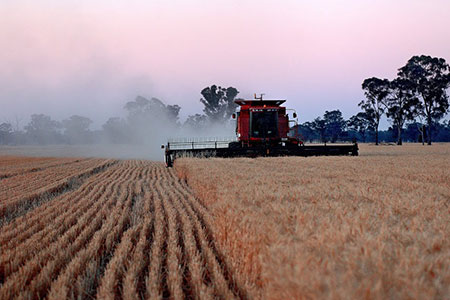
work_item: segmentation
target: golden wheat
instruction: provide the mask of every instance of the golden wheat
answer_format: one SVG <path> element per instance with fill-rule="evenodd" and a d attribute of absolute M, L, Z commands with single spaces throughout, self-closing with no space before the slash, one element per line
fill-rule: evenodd
<path fill-rule="evenodd" d="M 69 158 L 41 158 L 29 157 L 25 158 L 21 157 L 0 157 L 0 178 L 6 178 L 30 172 L 34 172 L 49 168 L 55 167 L 63 165 L 68 165 L 87 159 Z"/>
<path fill-rule="evenodd" d="M 102 168 L 105 168 L 115 162 L 106 160 L 88 160 L 73 164 L 68 167 L 64 166 L 60 166 L 56 168 L 45 169 L 39 172 L 27 173 L 8 178 L 2 180 L 2 187 L 0 191 L 0 224 L 7 223 L 12 219 L 25 213 L 41 202 L 48 198 L 53 194 L 63 192 L 65 188 L 70 188 L 73 182 L 83 177 L 91 174 Z"/>
<path fill-rule="evenodd" d="M 17 247 L 23 241 L 32 237 L 40 241 L 44 245 L 47 243 L 43 239 L 47 237 L 50 232 L 56 229 L 56 236 L 61 234 L 76 222 L 76 220 L 92 206 L 92 201 L 95 201 L 94 206 L 98 207 L 102 203 L 97 201 L 104 192 L 107 186 L 118 177 L 120 173 L 129 172 L 118 165 L 112 167 L 106 172 L 95 175 L 84 184 L 75 192 L 61 195 L 46 203 L 36 208 L 26 215 L 16 218 L 10 223 L 2 227 L 0 235 L 0 242 L 3 251 Z M 53 226 L 47 226 L 49 222 L 54 222 Z M 27 242 L 32 244 L 36 243 L 29 240 Z M 26 244 L 19 247 L 27 248 Z"/>
<path fill-rule="evenodd" d="M 450 293 L 450 216 L 449 212 L 450 190 L 450 144 L 437 144 L 430 147 L 420 145 L 380 146 L 361 145 L 360 157 L 334 157 L 231 159 L 181 159 L 176 162 L 176 169 L 179 176 L 190 185 L 212 216 L 210 223 L 215 241 L 226 255 L 228 264 L 236 271 L 235 279 L 244 287 L 251 297 L 270 299 L 317 298 L 444 298 Z"/>
<path fill-rule="evenodd" d="M 402 147 L 388 146 L 377 147 L 361 145 L 361 157 L 334 157 L 177 160 L 176 169 L 166 169 L 161 162 L 131 161 L 22 158 L 0 158 L 0 166 L 18 165 L 4 168 L 18 173 L 0 180 L 0 194 L 12 196 L 0 202 L 3 206 L 13 198 L 27 206 L 22 210 L 12 211 L 0 226 L 0 299 L 61 298 L 175 299 L 190 298 L 198 299 L 363 298 L 444 298 L 449 294 L 450 278 L 449 206 L 450 192 L 450 145 L 435 145 L 428 147 L 406 145 Z M 50 187 L 66 183 L 63 189 L 48 193 Z M 29 197 L 45 197 L 45 199 L 30 202 Z"/>

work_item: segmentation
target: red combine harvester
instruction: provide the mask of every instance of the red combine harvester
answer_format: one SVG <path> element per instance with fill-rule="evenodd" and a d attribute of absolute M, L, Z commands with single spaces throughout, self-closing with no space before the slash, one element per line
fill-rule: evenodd
<path fill-rule="evenodd" d="M 165 162 L 168 167 L 172 167 L 174 160 L 178 157 L 221 157 L 225 158 L 240 157 L 279 156 L 306 156 L 329 155 L 358 155 L 358 146 L 356 142 L 349 144 L 311 144 L 305 145 L 299 136 L 290 134 L 291 129 L 289 125 L 290 122 L 296 122 L 295 120 L 290 120 L 285 107 L 281 106 L 286 100 L 263 100 L 261 95 L 258 99 L 255 94 L 255 100 L 237 100 L 234 102 L 240 106 L 240 111 L 232 115 L 233 119 L 237 119 L 236 133 L 237 138 L 232 141 L 228 140 L 200 141 L 184 141 L 168 142 L 166 146 L 162 146 L 165 151 Z M 293 119 L 297 117 L 293 111 Z"/>

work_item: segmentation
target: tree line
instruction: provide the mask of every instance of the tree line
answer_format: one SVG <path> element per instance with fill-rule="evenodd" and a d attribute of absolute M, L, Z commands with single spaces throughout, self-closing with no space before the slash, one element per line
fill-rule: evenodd
<path fill-rule="evenodd" d="M 364 80 L 362 85 L 366 98 L 358 104 L 364 111 L 355 117 L 364 129 L 375 131 L 375 142 L 378 146 L 379 140 L 378 129 L 381 116 L 385 113 L 396 132 L 397 144 L 401 146 L 404 126 L 406 122 L 417 123 L 422 142 L 426 139 L 430 146 L 433 135 L 433 129 L 439 128 L 439 120 L 447 114 L 449 107 L 449 102 L 447 90 L 450 86 L 450 67 L 443 58 L 422 55 L 412 57 L 404 66 L 398 69 L 397 78 L 390 80 L 373 77 Z"/>
<path fill-rule="evenodd" d="M 399 146 L 403 141 L 429 143 L 433 141 L 450 142 L 450 121 L 439 122 L 449 112 L 449 102 L 447 90 L 450 86 L 450 67 L 443 58 L 422 55 L 412 57 L 404 66 L 398 69 L 397 77 L 392 80 L 373 77 L 365 79 L 362 84 L 365 97 L 358 105 L 362 110 L 346 121 L 339 110 L 326 111 L 323 116 L 293 127 L 292 134 L 299 135 L 306 141 L 332 142 L 354 140 L 365 142 L 374 142 L 378 145 L 380 141 L 391 142 L 396 141 Z M 239 92 L 236 88 L 213 85 L 203 89 L 200 93 L 204 113 L 191 115 L 182 123 L 179 119 L 179 113 L 182 108 L 178 105 L 167 105 L 157 98 L 148 99 L 140 96 L 124 105 L 126 118 L 115 117 L 109 118 L 100 130 L 89 130 L 93 122 L 89 118 L 77 115 L 58 122 L 43 114 L 33 114 L 30 121 L 22 130 L 8 122 L 0 124 L 0 144 L 53 144 L 57 143 L 78 144 L 86 144 L 99 142 L 120 143 L 142 143 L 151 142 L 157 139 L 161 140 L 181 130 L 188 132 L 206 132 L 210 127 L 229 125 L 231 116 L 237 106 L 234 102 Z M 381 119 L 385 114 L 391 125 L 388 130 L 380 131 L 379 126 Z"/>
<path fill-rule="evenodd" d="M 301 134 L 306 141 L 336 142 L 338 140 L 358 140 L 364 142 L 374 142 L 377 146 L 380 141 L 391 142 L 396 141 L 399 146 L 405 140 L 411 142 L 427 142 L 430 146 L 432 140 L 443 142 L 450 142 L 450 122 L 446 120 L 440 124 L 440 120 L 449 112 L 449 102 L 447 90 L 450 86 L 450 67 L 443 58 L 422 55 L 412 57 L 404 66 L 398 69 L 397 77 L 391 80 L 374 77 L 363 80 L 362 87 L 366 98 L 357 105 L 363 110 L 345 121 L 340 110 L 326 111 L 322 118 L 318 117 L 311 122 L 302 123 L 295 128 L 297 134 Z M 388 130 L 380 131 L 379 127 L 380 121 L 385 114 L 391 125 Z"/>
<path fill-rule="evenodd" d="M 293 127 L 293 135 L 299 135 L 306 142 L 320 142 L 324 143 L 329 142 L 334 143 L 338 141 L 350 141 L 371 142 L 375 143 L 376 139 L 375 131 L 370 125 L 363 112 L 358 113 L 347 120 L 343 118 L 340 110 L 335 110 L 331 111 L 326 111 L 322 117 L 318 117 L 311 121 L 305 122 Z M 428 133 L 423 128 L 424 124 L 417 122 L 412 122 L 405 125 L 402 131 L 402 140 L 408 142 L 419 142 L 423 143 L 427 139 Z M 432 139 L 437 142 L 450 142 L 450 121 L 446 120 L 442 122 L 434 122 L 432 125 Z M 388 143 L 398 142 L 398 131 L 396 126 L 391 126 L 386 130 L 377 130 L 378 140 Z"/>
<path fill-rule="evenodd" d="M 91 130 L 92 120 L 83 116 L 75 115 L 61 121 L 53 120 L 50 116 L 43 114 L 32 114 L 28 124 L 22 130 L 17 124 L 15 128 L 11 122 L 0 123 L 0 144 L 39 144 L 43 145 L 54 144 L 89 144 L 101 142 L 121 144 L 142 144 L 158 142 L 176 134 L 182 130 L 193 133 L 206 132 L 214 125 L 221 126 L 229 122 L 237 106 L 234 102 L 239 92 L 236 88 L 212 85 L 203 89 L 201 93 L 202 97 L 199 101 L 204 105 L 203 114 L 190 115 L 184 122 L 180 122 L 179 113 L 182 108 L 178 105 L 167 105 L 158 98 L 146 98 L 138 95 L 133 101 L 127 102 L 124 106 L 126 118 L 111 117 L 103 124 L 101 130 Z"/>

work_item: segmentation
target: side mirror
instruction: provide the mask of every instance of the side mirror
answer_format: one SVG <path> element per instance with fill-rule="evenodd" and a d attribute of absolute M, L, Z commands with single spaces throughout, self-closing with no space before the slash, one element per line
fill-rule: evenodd
<path fill-rule="evenodd" d="M 295 111 L 293 114 L 293 118 L 297 118 L 297 115 Z"/>
<path fill-rule="evenodd" d="M 236 119 L 236 113 L 233 113 L 232 115 L 232 119 Z"/>
<path fill-rule="evenodd" d="M 161 146 L 161 149 L 164 149 L 165 147 L 165 145 L 163 143 Z"/>

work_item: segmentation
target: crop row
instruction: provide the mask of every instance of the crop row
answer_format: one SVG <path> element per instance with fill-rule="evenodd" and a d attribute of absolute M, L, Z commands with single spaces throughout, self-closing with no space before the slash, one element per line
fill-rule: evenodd
<path fill-rule="evenodd" d="M 160 163 L 141 161 L 122 161 L 88 178 L 75 190 L 62 194 L 32 210 L 0 228 L 0 299 L 46 298 L 51 299 L 80 298 L 104 298 L 142 299 L 171 298 L 176 299 L 191 298 L 202 299 L 225 298 L 229 299 L 246 297 L 233 280 L 232 273 L 214 242 L 210 230 L 211 217 L 208 212 L 192 195 L 188 187 Z"/>
<path fill-rule="evenodd" d="M 0 195 L 0 203 L 3 203 L 7 200 L 11 200 L 21 196 L 25 193 L 32 192 L 38 188 L 45 187 L 46 185 L 68 177 L 71 177 L 85 170 L 105 161 L 106 160 L 94 159 L 89 159 L 74 163 L 68 166 L 64 165 L 35 172 L 27 173 L 15 176 L 12 178 L 6 178 L 0 181 L 1 186 Z"/>
<path fill-rule="evenodd" d="M 70 158 L 38 158 L 30 157 L 32 158 L 14 157 L 5 157 L 0 160 L 0 179 L 8 178 L 26 173 L 40 171 L 49 168 L 61 166 L 66 166 L 70 164 L 79 162 L 86 159 Z"/>
<path fill-rule="evenodd" d="M 37 172 L 29 173 L 8 178 L 0 181 L 1 188 L 0 191 L 0 224 L 7 222 L 33 208 L 41 203 L 53 198 L 53 196 L 58 194 L 77 185 L 82 178 L 97 172 L 105 168 L 114 163 L 114 160 L 100 160 L 95 159 L 82 161 L 65 166 L 61 166 L 47 169 Z"/>
<path fill-rule="evenodd" d="M 0 167 L 2 167 L 2 169 L 7 168 L 11 168 L 15 166 L 24 166 L 42 163 L 57 160 L 60 158 L 44 157 L 33 157 L 11 156 L 0 156 Z"/>

